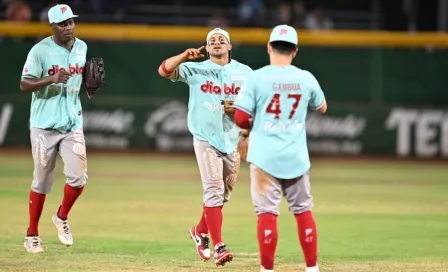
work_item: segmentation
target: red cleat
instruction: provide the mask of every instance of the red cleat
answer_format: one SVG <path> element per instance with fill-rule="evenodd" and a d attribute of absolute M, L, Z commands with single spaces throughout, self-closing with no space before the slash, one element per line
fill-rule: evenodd
<path fill-rule="evenodd" d="M 196 228 L 194 225 L 189 231 L 191 239 L 195 242 L 197 254 L 199 255 L 202 260 L 207 261 L 210 259 L 210 249 L 209 247 L 210 241 L 206 234 L 201 234 L 197 233 Z"/>
<path fill-rule="evenodd" d="M 231 262 L 233 259 L 233 255 L 226 247 L 223 243 L 220 243 L 215 246 L 215 251 L 214 255 L 215 261 L 216 266 L 223 266 L 226 264 L 224 263 Z"/>

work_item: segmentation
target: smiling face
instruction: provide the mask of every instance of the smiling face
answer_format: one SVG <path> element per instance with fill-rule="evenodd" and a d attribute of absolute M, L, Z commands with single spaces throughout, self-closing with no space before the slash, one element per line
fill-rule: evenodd
<path fill-rule="evenodd" d="M 217 34 L 212 35 L 207 44 L 206 49 L 210 56 L 220 58 L 224 56 L 228 55 L 232 47 L 225 36 L 221 34 L 217 33 Z"/>
<path fill-rule="evenodd" d="M 62 42 L 66 42 L 72 39 L 73 39 L 74 35 L 75 25 L 74 21 L 72 18 L 59 23 L 53 23 L 52 26 L 53 34 L 56 38 L 58 40 Z"/>

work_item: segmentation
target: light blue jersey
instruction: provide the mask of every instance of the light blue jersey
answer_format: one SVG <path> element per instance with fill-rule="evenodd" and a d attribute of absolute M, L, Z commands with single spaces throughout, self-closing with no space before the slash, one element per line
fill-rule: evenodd
<path fill-rule="evenodd" d="M 30 117 L 30 127 L 45 129 L 54 129 L 63 133 L 76 130 L 82 128 L 83 124 L 82 115 L 82 109 L 79 94 L 82 82 L 82 73 L 86 60 L 87 46 L 85 42 L 76 38 L 71 52 L 55 43 L 51 37 L 47 37 L 33 47 L 30 51 L 27 57 L 22 74 L 22 78 L 41 78 L 49 75 L 53 75 L 58 71 L 65 70 L 72 74 L 67 83 L 52 84 L 40 90 L 33 92 L 32 97 Z"/>
<path fill-rule="evenodd" d="M 240 129 L 236 126 L 233 120 L 224 113 L 224 109 L 220 102 L 223 100 L 235 100 L 247 75 L 253 70 L 246 65 L 233 60 L 228 64 L 224 66 L 219 65 L 209 60 L 201 62 L 186 62 L 181 64 L 178 69 L 176 74 L 177 78 L 171 81 L 180 81 L 188 84 L 190 90 L 188 108 L 188 127 L 193 136 L 199 140 L 206 141 L 220 151 L 224 153 L 231 153 L 235 151 L 237 146 Z"/>
<path fill-rule="evenodd" d="M 300 177 L 310 169 L 310 162 L 307 145 L 306 130 L 306 117 L 308 108 L 317 109 L 323 105 L 325 98 L 320 86 L 315 77 L 310 72 L 291 66 L 266 66 L 253 72 L 237 97 L 234 107 L 250 114 L 253 118 L 253 126 L 250 133 L 250 141 L 247 158 L 248 162 L 254 164 L 273 176 L 277 178 L 287 179 Z"/>

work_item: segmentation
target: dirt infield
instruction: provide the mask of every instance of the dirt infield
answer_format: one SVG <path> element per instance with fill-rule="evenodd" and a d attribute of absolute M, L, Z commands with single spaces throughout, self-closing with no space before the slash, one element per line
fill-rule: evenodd
<path fill-rule="evenodd" d="M 376 163 L 374 162 L 383 163 L 385 162 L 390 163 L 409 163 L 447 165 L 448 167 L 448 158 L 402 158 L 394 156 L 323 156 L 311 155 L 312 160 L 321 162 L 344 163 Z M 138 156 L 147 157 L 174 158 L 190 158 L 194 157 L 194 153 L 167 153 L 150 150 L 126 149 L 127 150 L 107 149 L 87 149 L 88 156 L 102 156 L 106 155 L 123 156 Z M 16 154 L 21 155 L 30 154 L 30 147 L 0 147 L 0 155 L 7 155 Z"/>

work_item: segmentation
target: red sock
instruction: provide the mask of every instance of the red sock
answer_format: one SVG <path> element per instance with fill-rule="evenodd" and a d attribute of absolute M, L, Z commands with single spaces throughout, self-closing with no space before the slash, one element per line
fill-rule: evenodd
<path fill-rule="evenodd" d="M 273 214 L 269 213 L 265 213 L 258 216 L 257 229 L 257 233 L 260 255 L 261 265 L 264 269 L 269 270 L 274 270 L 274 261 L 278 238 L 277 223 L 277 216 Z"/>
<path fill-rule="evenodd" d="M 317 231 L 315 222 L 311 211 L 300 214 L 295 214 L 296 222 L 297 222 L 299 238 L 300 242 L 303 252 L 307 268 L 308 267 L 313 267 L 317 265 Z"/>
<path fill-rule="evenodd" d="M 222 224 L 223 220 L 222 211 L 222 207 L 204 207 L 205 216 L 205 220 L 208 227 L 211 238 L 214 246 L 218 244 L 218 243 L 222 243 Z"/>
<path fill-rule="evenodd" d="M 200 220 L 197 226 L 196 227 L 196 231 L 200 234 L 208 234 L 208 229 L 207 224 L 205 218 L 205 206 L 203 206 L 203 212 Z"/>
<path fill-rule="evenodd" d="M 38 235 L 38 225 L 43 209 L 46 197 L 46 195 L 37 193 L 31 190 L 29 196 L 29 226 L 27 231 L 27 235 Z"/>
<path fill-rule="evenodd" d="M 71 209 L 74 204 L 79 196 L 80 196 L 84 189 L 84 186 L 80 188 L 76 188 L 69 186 L 71 185 L 66 184 L 64 190 L 64 195 L 63 199 L 62 204 L 59 209 L 58 214 L 57 214 L 60 219 L 66 220 Z"/>

